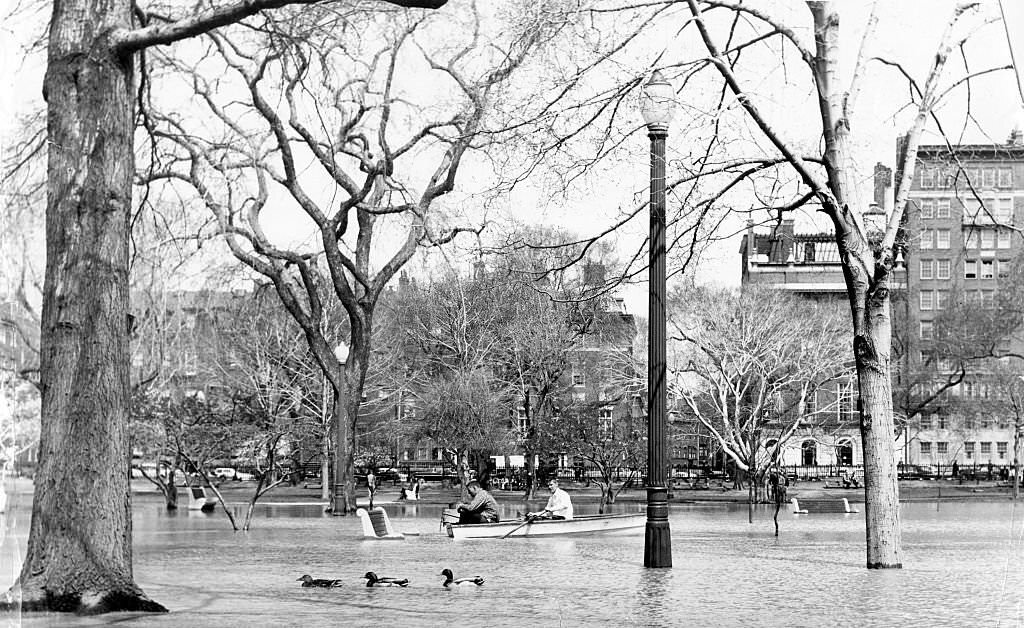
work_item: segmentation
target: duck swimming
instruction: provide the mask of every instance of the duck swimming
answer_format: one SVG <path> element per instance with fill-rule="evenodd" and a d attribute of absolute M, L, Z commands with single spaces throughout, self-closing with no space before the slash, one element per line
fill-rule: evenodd
<path fill-rule="evenodd" d="M 306 574 L 296 580 L 302 582 L 302 587 L 317 587 L 328 588 L 341 586 L 341 581 L 337 579 L 313 579 L 310 575 Z"/>
<path fill-rule="evenodd" d="M 369 570 L 363 577 L 367 579 L 366 587 L 383 586 L 396 586 L 405 587 L 409 585 L 410 581 L 409 579 L 400 579 L 388 577 L 379 577 L 373 572 Z"/>
<path fill-rule="evenodd" d="M 454 579 L 453 572 L 447 568 L 442 571 L 440 575 L 445 576 L 444 587 L 470 585 L 480 586 L 484 584 L 484 578 L 477 576 L 470 578 L 466 578 Z"/>

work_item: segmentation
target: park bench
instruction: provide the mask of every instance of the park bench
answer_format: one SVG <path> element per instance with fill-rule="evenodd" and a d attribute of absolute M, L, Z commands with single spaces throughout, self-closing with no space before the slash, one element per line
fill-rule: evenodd
<path fill-rule="evenodd" d="M 205 487 L 200 486 L 190 486 L 188 489 L 189 502 L 188 507 L 189 510 L 212 510 L 216 503 L 216 499 L 206 495 Z"/>
<path fill-rule="evenodd" d="M 859 512 L 850 507 L 849 502 L 846 498 L 832 499 L 814 499 L 808 498 L 799 500 L 795 497 L 791 499 L 794 514 L 833 513 L 849 514 Z"/>
<path fill-rule="evenodd" d="M 364 538 L 370 538 L 380 540 L 393 540 L 404 539 L 404 535 L 395 531 L 386 512 L 383 508 L 378 506 L 369 511 L 359 507 L 356 512 L 362 523 Z"/>

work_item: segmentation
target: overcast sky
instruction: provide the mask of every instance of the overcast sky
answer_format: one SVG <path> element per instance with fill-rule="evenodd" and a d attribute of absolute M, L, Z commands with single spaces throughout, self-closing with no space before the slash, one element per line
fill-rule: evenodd
<path fill-rule="evenodd" d="M 947 1 L 906 0 L 899 2 L 882 2 L 875 55 L 898 59 L 920 78 L 931 59 L 943 25 L 953 4 Z M 19 52 L 27 37 L 39 31 L 41 14 L 27 14 L 0 22 L 0 109 L 0 151 L 6 150 L 6 139 L 17 124 L 17 114 L 39 102 L 43 70 L 43 58 L 26 58 Z M 998 77 L 977 82 L 972 101 L 972 114 L 979 123 L 965 122 L 965 97 L 951 97 L 938 114 L 948 129 L 963 130 L 964 142 L 1004 141 L 1015 121 L 1021 121 L 1021 97 L 1011 73 L 1005 72 Z M 872 126 L 869 141 L 865 141 L 862 170 L 878 160 L 893 165 L 896 136 L 907 130 L 908 118 L 893 114 L 894 104 L 907 101 L 907 86 L 894 71 L 878 64 L 872 65 L 860 106 Z M 740 273 L 737 236 L 714 246 L 697 270 L 698 280 L 737 286 Z M 585 232 L 595 221 L 594 199 L 583 198 L 559 208 L 537 203 L 540 220 L 557 223 Z M 1010 62 L 1007 40 L 1000 30 L 989 29 L 987 36 L 971 43 L 968 50 L 971 67 L 976 69 Z M 799 134 L 807 112 L 815 106 L 811 99 L 796 106 L 777 93 L 768 92 L 778 100 L 764 105 L 782 130 Z M 623 164 L 632 174 L 623 176 L 632 183 L 615 192 L 595 190 L 594 198 L 604 198 L 618 194 L 617 204 L 632 202 L 646 175 L 645 163 Z M 867 2 L 842 2 L 844 39 L 857 40 L 866 16 Z M 1024 42 L 1024 2 L 1013 0 L 1003 2 L 1012 41 Z M 646 313 L 646 286 L 637 286 L 624 290 L 630 310 L 640 315 Z M 632 246 L 631 238 L 642 237 L 644 224 L 622 239 L 625 247 Z M 529 191 L 524 191 L 519 203 L 509 202 L 519 208 L 531 206 Z M 669 136 L 669 152 L 685 153 L 685 147 L 672 145 L 675 137 Z M 923 141 L 927 143 L 939 140 L 932 128 Z M 728 230 L 740 231 L 739 222 L 725 225 Z M 999 4 L 989 0 L 989 9 L 998 14 Z M 809 19 L 797 31 L 806 37 Z M 962 73 L 962 66 L 953 64 L 950 73 Z M 772 88 L 759 85 L 748 87 L 753 91 Z M 846 50 L 855 53 L 855 46 L 846 45 Z M 844 61 L 852 66 L 852 58 Z"/>

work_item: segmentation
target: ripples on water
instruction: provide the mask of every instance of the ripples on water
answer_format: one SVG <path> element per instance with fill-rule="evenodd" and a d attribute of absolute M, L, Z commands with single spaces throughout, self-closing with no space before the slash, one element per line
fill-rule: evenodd
<path fill-rule="evenodd" d="M 748 524 L 745 505 L 674 505 L 671 514 L 674 569 L 648 570 L 642 567 L 643 533 L 611 534 L 568 538 L 453 541 L 437 531 L 440 507 L 426 505 L 386 506 L 398 531 L 421 533 L 404 541 L 363 541 L 358 519 L 324 516 L 319 506 L 263 506 L 250 534 L 232 533 L 222 515 L 188 512 L 166 513 L 158 502 L 139 502 L 135 520 L 135 577 L 149 595 L 174 611 L 166 616 L 28 619 L 24 625 L 98 625 L 110 623 L 145 626 L 541 626 L 639 625 L 643 626 L 1023 626 L 1024 616 L 1018 600 L 1024 587 L 1022 539 L 1024 508 L 1007 502 L 903 504 L 904 570 L 878 572 L 865 570 L 863 515 L 780 515 L 781 536 L 775 539 L 770 510 L 757 509 L 755 524 Z M 410 588 L 367 589 L 361 577 L 366 570 L 413 579 Z M 450 591 L 441 588 L 443 567 L 452 568 L 457 576 L 484 575 L 484 587 Z M 303 574 L 344 579 L 343 589 L 301 589 L 295 579 Z M 24 511 L 13 536 L 23 550 L 28 514 Z M 0 586 L 9 586 L 9 568 L 0 572 Z M 619 510 L 638 510 L 639 503 L 618 505 Z"/>

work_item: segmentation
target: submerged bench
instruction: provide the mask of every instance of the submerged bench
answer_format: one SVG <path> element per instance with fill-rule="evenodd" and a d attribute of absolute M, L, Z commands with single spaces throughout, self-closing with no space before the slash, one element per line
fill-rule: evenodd
<path fill-rule="evenodd" d="M 795 497 L 791 499 L 794 514 L 829 513 L 839 513 L 844 514 L 857 513 L 858 511 L 851 508 L 846 498 L 830 499 L 812 499 L 810 498 L 799 500 Z"/>
<path fill-rule="evenodd" d="M 383 539 L 403 539 L 404 535 L 395 531 L 386 512 L 382 507 L 378 506 L 369 511 L 359 507 L 356 512 L 362 523 L 364 538 Z"/>
<path fill-rule="evenodd" d="M 190 486 L 188 489 L 189 502 L 188 507 L 189 510 L 197 510 L 208 511 L 213 509 L 216 503 L 216 498 L 207 496 L 205 488 L 201 486 Z"/>

